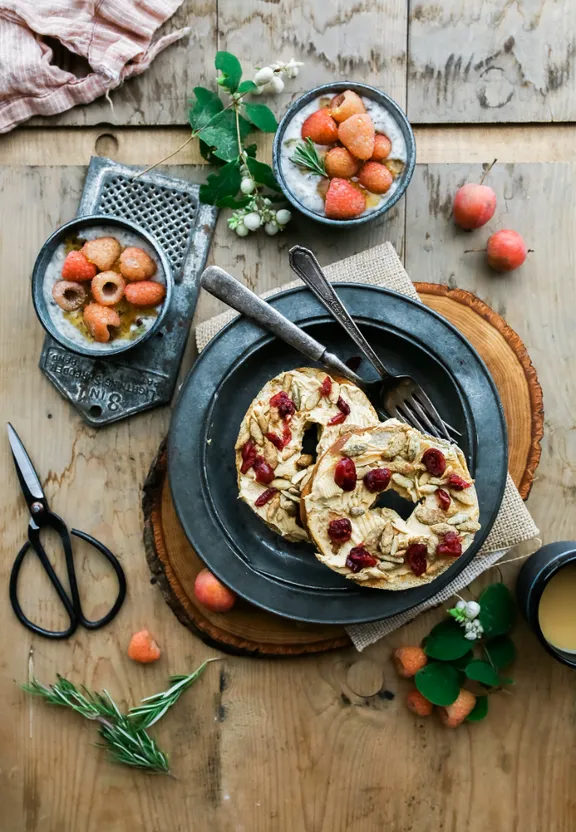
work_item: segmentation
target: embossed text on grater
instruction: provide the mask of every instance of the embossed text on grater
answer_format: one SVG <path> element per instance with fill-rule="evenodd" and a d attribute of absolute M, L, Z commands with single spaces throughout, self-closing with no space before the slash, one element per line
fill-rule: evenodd
<path fill-rule="evenodd" d="M 133 179 L 120 175 L 107 176 L 103 181 L 97 209 L 102 213 L 122 217 L 137 223 L 153 234 L 165 251 L 170 261 L 175 279 L 179 283 L 183 263 L 189 247 L 194 226 L 196 202 L 190 193 L 153 183 Z"/>

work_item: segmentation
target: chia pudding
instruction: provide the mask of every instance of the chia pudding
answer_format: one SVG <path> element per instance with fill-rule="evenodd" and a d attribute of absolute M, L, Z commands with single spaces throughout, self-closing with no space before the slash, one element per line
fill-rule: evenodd
<path fill-rule="evenodd" d="M 401 175 L 407 165 L 407 148 L 401 127 L 389 110 L 378 101 L 346 91 L 345 95 L 354 96 L 357 102 L 361 101 L 354 117 L 358 118 L 363 104 L 364 120 L 372 123 L 376 136 L 383 135 L 389 140 L 390 148 L 388 155 L 384 158 L 360 156 L 357 160 L 358 173 L 344 177 L 345 187 L 357 189 L 365 198 L 365 206 L 362 211 L 362 201 L 357 212 L 348 216 L 331 215 L 327 207 L 327 191 L 336 174 L 328 173 L 327 178 L 294 161 L 294 152 L 307 143 L 313 147 L 323 167 L 326 163 L 326 157 L 333 148 L 346 148 L 354 156 L 352 146 L 343 140 L 342 125 L 347 122 L 341 120 L 335 126 L 338 132 L 333 141 L 324 140 L 321 144 L 313 138 L 315 132 L 306 129 L 305 121 L 308 125 L 310 117 L 322 110 L 330 116 L 335 112 L 331 108 L 339 96 L 320 96 L 301 108 L 289 122 L 284 132 L 279 157 L 279 164 L 286 183 L 292 194 L 304 207 L 318 214 L 341 219 L 346 219 L 375 211 L 396 192 L 402 179 Z M 380 168 L 380 162 L 390 172 L 391 180 L 385 192 L 372 191 L 369 186 L 370 179 L 363 175 L 363 169 L 376 166 Z"/>
<path fill-rule="evenodd" d="M 79 251 L 85 242 L 102 238 L 113 238 L 119 242 L 122 251 L 132 246 L 142 250 L 153 260 L 156 267 L 152 280 L 166 287 L 166 279 L 162 265 L 152 247 L 143 239 L 133 232 L 114 226 L 109 226 L 102 224 L 83 229 L 80 237 L 71 237 L 60 244 L 55 250 L 51 260 L 45 271 L 43 285 L 43 294 L 45 305 L 54 326 L 70 341 L 84 347 L 88 342 L 91 350 L 104 353 L 119 346 L 134 342 L 143 337 L 154 324 L 164 301 L 155 305 L 139 306 L 133 305 L 124 297 L 112 307 L 119 315 L 121 324 L 112 330 L 110 340 L 104 342 L 96 340 L 89 331 L 83 319 L 83 308 L 94 299 L 90 296 L 90 282 L 82 283 L 88 292 L 88 300 L 79 308 L 68 311 L 59 306 L 53 296 L 54 285 L 62 279 L 62 269 L 66 258 L 71 251 Z M 111 271 L 120 273 L 120 266 L 116 263 L 111 267 Z"/>

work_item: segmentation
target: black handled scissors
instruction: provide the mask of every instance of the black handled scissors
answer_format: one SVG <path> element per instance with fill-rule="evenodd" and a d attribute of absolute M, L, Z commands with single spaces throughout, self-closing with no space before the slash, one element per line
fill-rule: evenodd
<path fill-rule="evenodd" d="M 72 635 L 80 625 L 93 630 L 103 627 L 115 617 L 121 607 L 126 595 L 126 578 L 120 563 L 109 549 L 93 537 L 73 528 L 70 533 L 92 545 L 109 561 L 117 576 L 119 589 L 117 597 L 109 612 L 97 621 L 89 621 L 83 614 L 76 575 L 70 535 L 67 526 L 61 518 L 50 510 L 39 479 L 28 455 L 14 428 L 8 423 L 8 434 L 14 461 L 21 487 L 31 515 L 28 527 L 28 540 L 18 553 L 11 571 L 9 586 L 10 601 L 16 616 L 23 625 L 35 633 L 49 638 L 64 639 Z M 24 613 L 18 599 L 18 580 L 21 567 L 27 552 L 31 549 L 35 552 L 62 602 L 70 621 L 68 628 L 61 631 L 51 631 L 43 628 L 29 620 Z M 69 596 L 54 569 L 40 540 L 41 529 L 52 528 L 60 537 L 64 551 L 66 568 L 70 590 Z"/>

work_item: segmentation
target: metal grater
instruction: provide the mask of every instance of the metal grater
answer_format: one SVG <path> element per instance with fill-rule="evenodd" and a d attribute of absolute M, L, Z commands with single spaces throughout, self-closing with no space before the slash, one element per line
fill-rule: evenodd
<path fill-rule="evenodd" d="M 106 158 L 92 157 L 77 216 L 97 213 L 120 217 L 135 222 L 150 232 L 162 247 L 171 263 L 175 284 L 172 302 L 160 331 L 138 347 L 116 357 L 95 358 L 78 355 L 64 348 L 49 336 L 45 339 L 39 363 L 40 368 L 63 396 L 68 399 L 90 425 L 98 427 L 171 401 L 199 290 L 199 277 L 204 267 L 218 212 L 216 208 L 199 202 L 199 186 L 183 180 L 152 172 L 133 179 L 139 168 L 120 164 Z"/>

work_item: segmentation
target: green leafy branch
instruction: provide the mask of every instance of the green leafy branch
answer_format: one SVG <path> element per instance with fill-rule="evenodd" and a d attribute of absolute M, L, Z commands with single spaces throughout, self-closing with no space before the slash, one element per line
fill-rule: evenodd
<path fill-rule="evenodd" d="M 181 696 L 202 674 L 208 663 L 219 659 L 207 659 L 191 675 L 170 677 L 171 686 L 168 690 L 146 698 L 138 706 L 123 714 L 106 689 L 102 693 L 88 690 L 85 686 L 78 687 L 58 674 L 55 684 L 47 686 L 34 679 L 21 686 L 25 692 L 42 697 L 48 703 L 69 708 L 87 719 L 98 723 L 100 736 L 103 741 L 97 745 L 106 749 L 110 758 L 117 762 L 152 772 L 171 774 L 167 755 L 159 748 L 154 739 L 149 736 L 146 730 L 162 718 Z"/>
<path fill-rule="evenodd" d="M 415 673 L 414 680 L 417 690 L 432 704 L 445 707 L 455 703 L 461 688 L 468 681 L 476 684 L 484 693 L 476 697 L 476 705 L 466 719 L 470 721 L 480 721 L 488 714 L 488 694 L 498 691 L 513 683 L 513 679 L 501 674 L 501 670 L 513 662 L 516 656 L 516 649 L 508 634 L 515 622 L 515 606 L 511 593 L 503 583 L 496 583 L 487 587 L 478 599 L 479 610 L 476 616 L 481 626 L 480 636 L 472 641 L 466 637 L 466 631 L 461 625 L 466 623 L 466 616 L 463 608 L 449 611 L 452 617 L 437 624 L 423 642 L 423 650 L 431 661 Z"/>

